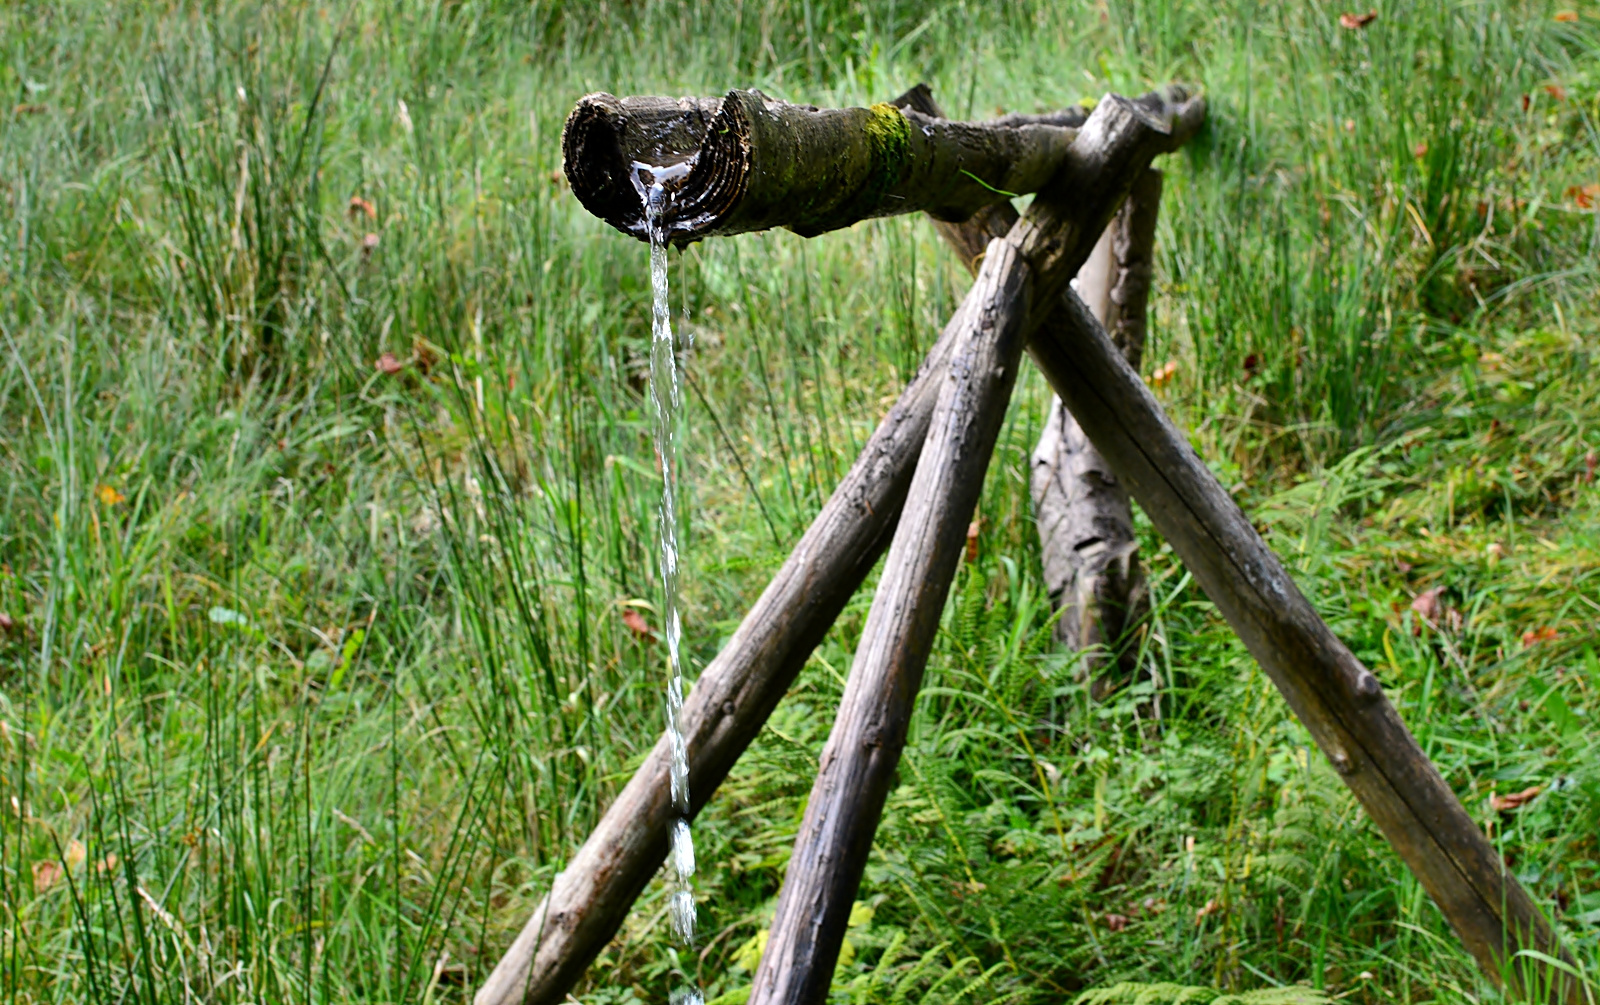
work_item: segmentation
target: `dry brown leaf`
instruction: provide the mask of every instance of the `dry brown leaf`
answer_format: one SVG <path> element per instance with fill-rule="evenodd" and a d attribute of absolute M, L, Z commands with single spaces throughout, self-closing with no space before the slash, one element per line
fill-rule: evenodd
<path fill-rule="evenodd" d="M 1207 901 L 1207 903 L 1196 911 L 1195 918 L 1196 924 L 1201 923 L 1206 917 L 1218 913 L 1221 909 L 1221 903 L 1214 898 Z"/>
<path fill-rule="evenodd" d="M 1417 615 L 1420 622 L 1424 622 L 1430 627 L 1437 628 L 1441 611 L 1440 599 L 1445 589 L 1443 586 L 1438 586 L 1417 595 L 1409 608 Z M 1421 624 L 1414 626 L 1414 631 L 1420 635 Z"/>
<path fill-rule="evenodd" d="M 9 633 L 15 626 L 15 622 L 8 612 L 0 611 L 0 632 L 4 632 Z"/>
<path fill-rule="evenodd" d="M 620 616 L 623 624 L 641 639 L 649 639 L 654 637 L 654 633 L 641 614 L 634 607 L 623 607 Z"/>
<path fill-rule="evenodd" d="M 1517 809 L 1532 801 L 1542 790 L 1542 786 L 1536 785 L 1519 792 L 1503 796 L 1496 793 L 1491 793 L 1490 798 L 1491 809 L 1497 812 L 1504 812 Z"/>
<path fill-rule="evenodd" d="M 380 240 L 380 236 L 376 233 L 367 233 L 362 240 L 362 252 L 363 256 L 370 256 L 375 249 L 379 246 Z"/>
<path fill-rule="evenodd" d="M 404 368 L 404 364 L 391 352 L 384 352 L 375 363 L 375 368 L 386 375 L 393 375 L 398 373 Z"/>
<path fill-rule="evenodd" d="M 1565 88 L 1558 84 L 1548 84 L 1544 88 L 1547 93 L 1558 102 L 1566 102 L 1568 94 Z"/>
<path fill-rule="evenodd" d="M 1579 21 L 1579 15 L 1577 11 L 1571 10 L 1563 10 L 1557 12 L 1554 16 L 1554 21 L 1565 23 L 1575 23 Z"/>
<path fill-rule="evenodd" d="M 975 562 L 978 556 L 979 537 L 981 528 L 980 521 L 974 520 L 969 525 L 966 537 L 966 561 L 970 563 Z"/>
<path fill-rule="evenodd" d="M 1178 372 L 1178 365 L 1176 361 L 1169 361 L 1156 370 L 1146 379 L 1152 388 L 1160 388 L 1171 382 Z"/>
<path fill-rule="evenodd" d="M 1595 451 L 1591 450 L 1586 453 L 1584 458 L 1585 466 L 1585 472 L 1583 479 L 1585 483 L 1590 483 L 1594 482 L 1597 463 L 1600 463 L 1600 456 Z"/>
<path fill-rule="evenodd" d="M 1532 629 L 1523 633 L 1521 640 L 1524 648 L 1528 648 L 1541 642 L 1554 640 L 1559 638 L 1559 632 L 1554 627 L 1546 626 L 1536 629 Z"/>
<path fill-rule="evenodd" d="M 1130 919 L 1125 915 L 1114 913 L 1106 913 L 1103 918 L 1105 926 L 1110 932 L 1120 932 L 1126 929 Z"/>
<path fill-rule="evenodd" d="M 1378 14 L 1377 10 L 1372 10 L 1363 14 L 1348 13 L 1340 14 L 1339 23 L 1341 27 L 1347 30 L 1357 30 L 1365 28 L 1377 18 Z"/>
<path fill-rule="evenodd" d="M 32 868 L 33 885 L 36 894 L 43 894 L 53 887 L 61 878 L 63 871 L 60 863 L 52 859 L 34 861 Z"/>
<path fill-rule="evenodd" d="M 353 219 L 363 214 L 370 219 L 376 219 L 375 207 L 370 201 L 358 195 L 351 195 L 348 206 L 348 214 Z"/>
<path fill-rule="evenodd" d="M 125 501 L 126 497 L 114 487 L 102 484 L 96 487 L 96 494 L 101 503 L 107 506 L 112 506 Z"/>
<path fill-rule="evenodd" d="M 1581 209 L 1589 209 L 1593 207 L 1596 193 L 1593 189 L 1600 189 L 1600 186 L 1581 186 L 1573 185 L 1568 188 L 1565 194 Z"/>
<path fill-rule="evenodd" d="M 75 871 L 86 861 L 87 851 L 81 840 L 73 839 L 68 844 L 64 857 L 66 867 L 70 871 Z"/>

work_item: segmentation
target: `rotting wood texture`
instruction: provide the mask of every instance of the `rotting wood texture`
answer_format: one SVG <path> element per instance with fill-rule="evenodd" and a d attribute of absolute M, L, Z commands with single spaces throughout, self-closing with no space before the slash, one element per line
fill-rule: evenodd
<path fill-rule="evenodd" d="M 1149 611 L 1148 591 L 1139 557 L 1128 492 L 1056 395 L 1051 398 L 1043 431 L 1031 459 L 1030 487 L 1040 543 L 1044 581 L 1058 615 L 1055 637 L 1081 654 L 1093 698 L 1103 699 L 1117 683 L 1136 674 L 1140 647 L 1134 633 Z M 1160 172 L 1152 168 L 1140 176 L 1077 278 L 1078 291 L 1136 371 L 1140 365 L 1146 331 L 1146 313 L 1162 181 Z"/>
<path fill-rule="evenodd" d="M 693 813 L 697 813 L 760 729 L 836 616 L 888 544 L 923 441 L 950 344 L 943 338 L 929 355 L 928 362 L 879 427 L 857 461 L 733 636 L 690 689 L 682 719 L 688 750 Z M 671 814 L 667 782 L 669 753 L 663 737 L 562 873 L 475 996 L 475 1005 L 559 1004 L 621 925 L 635 899 L 665 858 Z M 1092 164 L 1144 166 L 1158 153 L 1172 148 L 1197 127 L 1204 105 L 1187 98 L 1169 113 L 1119 114 L 1112 128 L 1096 130 L 1096 149 L 1079 151 L 1081 196 L 1073 203 L 1081 223 L 1071 231 L 1075 243 L 1058 249 L 1058 254 L 1081 265 L 1127 188 L 1114 179 L 1098 184 L 1092 176 Z M 959 242 L 986 217 L 943 230 Z M 1161 94 L 1139 99 L 1150 108 L 1164 107 Z M 1002 204 L 1014 221 L 1016 210 Z"/>
<path fill-rule="evenodd" d="M 1004 420 L 1022 351 L 1029 273 L 1006 240 L 994 240 L 972 288 L 945 331 L 958 333 L 936 409 L 854 658 L 833 730 L 824 748 L 749 1001 L 751 1005 L 794 1005 L 825 1002 L 855 896 L 905 740 L 913 706 L 996 440 Z"/>

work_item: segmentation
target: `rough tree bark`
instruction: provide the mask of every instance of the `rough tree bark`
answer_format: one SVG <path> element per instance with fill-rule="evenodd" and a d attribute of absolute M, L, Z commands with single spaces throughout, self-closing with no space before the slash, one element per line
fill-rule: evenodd
<path fill-rule="evenodd" d="M 824 749 L 779 899 L 769 941 L 753 983 L 750 1005 L 794 1005 L 825 1002 L 853 902 L 904 742 L 914 703 L 998 433 L 1002 425 L 1023 348 L 1022 325 L 1026 315 L 1029 273 L 1007 241 L 993 240 L 973 287 L 945 330 L 959 332 L 936 409 L 856 652 L 833 730 Z"/>
<path fill-rule="evenodd" d="M 1103 698 L 1118 681 L 1132 677 L 1137 670 L 1138 648 L 1131 634 L 1149 612 L 1148 593 L 1139 557 L 1128 493 L 1057 396 L 1052 396 L 1045 426 L 1031 460 L 1031 491 L 1041 548 L 1044 580 L 1058 614 L 1056 638 L 1082 653 L 1093 698 Z M 1076 280 L 1079 292 L 1137 372 L 1146 333 L 1146 311 L 1162 182 L 1161 173 L 1151 168 L 1136 182 L 1121 210 L 1109 226 Z"/>
<path fill-rule="evenodd" d="M 1045 116 L 1013 116 L 987 123 L 952 122 L 883 103 L 868 108 L 822 109 L 774 101 L 755 91 L 734 90 L 722 99 L 585 96 L 570 114 L 563 135 L 564 168 L 575 195 L 590 212 L 639 240 L 649 239 L 638 187 L 640 167 L 676 168 L 664 185 L 671 197 L 664 221 L 670 241 L 681 244 L 711 236 L 782 227 L 809 237 L 873 217 L 925 211 L 942 220 L 961 222 L 978 210 L 1016 195 L 1035 192 L 1057 174 L 1070 152 L 1083 113 L 1075 108 Z M 1166 115 L 1185 95 L 1155 93 L 1140 99 L 1154 116 Z"/>
<path fill-rule="evenodd" d="M 1056 298 L 1083 264 L 1109 217 L 1153 158 L 1187 140 L 1204 116 L 1203 102 L 1189 102 L 1170 117 L 1158 117 L 1135 102 L 1111 94 L 1088 117 L 1061 172 L 1006 235 L 987 246 L 977 280 L 950 326 L 970 329 L 975 362 L 970 391 L 962 388 L 954 356 L 951 383 L 941 398 L 857 653 L 838 717 L 809 800 L 750 1000 L 751 1005 L 819 1005 L 825 998 L 890 779 L 899 758 L 913 702 L 960 551 L 960 545 L 1005 408 L 1015 371 L 1004 352 L 1049 316 L 1031 302 L 1038 291 Z M 992 317 L 987 333 L 980 322 Z"/>
<path fill-rule="evenodd" d="M 695 683 L 687 699 L 682 720 L 689 753 L 692 811 L 698 812 L 751 741 L 837 615 L 887 545 L 920 451 L 949 344 L 941 339 L 915 381 L 883 421 L 858 460 L 728 644 Z M 634 900 L 665 858 L 671 815 L 667 781 L 669 753 L 664 738 L 606 813 L 475 996 L 476 1005 L 559 1003 L 623 922 Z M 1204 105 L 1188 98 L 1159 113 L 1160 95 L 1143 97 L 1141 111 L 1117 114 L 1108 142 L 1103 130 L 1095 148 L 1075 154 L 1077 196 L 1072 207 L 1081 219 L 1055 253 L 1081 263 L 1127 191 L 1119 176 L 1096 179 L 1096 170 L 1121 171 L 1130 162 L 1141 170 L 1155 154 L 1174 147 L 1195 130 Z M 965 226 L 945 231 L 961 242 Z"/>

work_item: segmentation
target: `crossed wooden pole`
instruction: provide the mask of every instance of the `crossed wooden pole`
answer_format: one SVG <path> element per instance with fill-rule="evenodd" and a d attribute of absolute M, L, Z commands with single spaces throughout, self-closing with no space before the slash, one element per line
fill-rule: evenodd
<path fill-rule="evenodd" d="M 682 712 L 695 814 L 727 775 L 885 549 L 889 551 L 793 851 L 750 1005 L 816 1005 L 824 1000 L 964 539 L 1026 348 L 1090 442 L 1193 574 L 1490 978 L 1526 999 L 1575 1005 L 1586 999 L 1551 928 L 1411 735 L 1374 677 L 1334 635 L 1068 284 L 1153 158 L 1184 144 L 1204 121 L 1204 101 L 1176 87 L 1135 99 L 1110 94 L 1093 109 L 974 123 L 948 122 L 921 86 L 896 101 L 862 109 L 816 109 L 737 90 L 720 99 L 584 97 L 569 118 L 562 142 L 567 177 L 585 207 L 627 234 L 647 236 L 634 165 L 690 165 L 676 180 L 666 227 L 675 243 L 784 225 L 806 237 L 876 217 L 925 210 L 977 277 L 918 372 L 731 639 L 696 681 Z M 670 749 L 664 736 L 567 866 L 476 996 L 475 1005 L 551 1005 L 564 1000 L 664 860 L 673 813 L 668 784 Z M 1020 218 L 1006 196 L 1036 194 Z"/>

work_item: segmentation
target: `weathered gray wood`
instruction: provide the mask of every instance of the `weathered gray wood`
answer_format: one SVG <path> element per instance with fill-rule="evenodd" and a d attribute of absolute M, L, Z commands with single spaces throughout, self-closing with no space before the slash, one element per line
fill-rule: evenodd
<path fill-rule="evenodd" d="M 1057 396 L 1052 396 L 1045 425 L 1031 459 L 1030 487 L 1041 548 L 1043 579 L 1058 615 L 1056 637 L 1081 653 L 1092 696 L 1098 699 L 1137 671 L 1138 648 L 1131 634 L 1149 612 L 1148 596 L 1127 491 Z M 1137 370 L 1147 329 L 1145 317 L 1162 181 L 1160 173 L 1151 168 L 1141 176 L 1076 278 L 1079 295 L 1114 336 L 1119 348 Z"/>
<path fill-rule="evenodd" d="M 1053 317 L 1035 333 L 1028 349 L 1081 426 L 1252 653 L 1391 844 L 1434 899 L 1487 975 L 1498 983 L 1507 978 L 1525 993 L 1542 982 L 1541 1001 L 1578 1003 L 1582 998 L 1577 983 L 1530 959 L 1512 959 L 1522 947 L 1560 956 L 1552 929 L 1408 731 L 1377 680 L 1323 622 L 1233 500 L 1178 431 L 1085 305 L 1068 291 Z"/>
<path fill-rule="evenodd" d="M 888 545 L 913 474 L 953 346 L 953 332 L 939 338 L 916 377 L 874 432 L 857 460 L 727 644 L 693 684 L 680 719 L 688 748 L 692 811 L 697 814 L 762 727 L 838 614 Z M 542 1005 L 560 1002 L 620 926 L 638 895 L 665 859 L 672 814 L 668 781 L 671 749 L 663 736 L 574 857 L 477 994 L 475 1005 Z"/>
<path fill-rule="evenodd" d="M 777 906 L 770 937 L 753 984 L 750 1005 L 807 1005 L 824 1002 L 880 815 L 904 744 L 914 702 L 929 655 L 1020 363 L 1030 272 L 1007 241 L 995 240 L 964 303 L 945 330 L 959 332 L 935 412 L 859 643 L 834 726 L 824 750 Z"/>
<path fill-rule="evenodd" d="M 822 109 L 774 101 L 755 91 L 734 91 L 721 99 L 585 96 L 570 114 L 563 135 L 563 164 L 574 193 L 589 211 L 642 241 L 648 237 L 638 185 L 640 165 L 687 169 L 663 183 L 669 198 L 663 221 L 670 241 L 681 244 L 709 236 L 783 227 L 809 237 L 872 217 L 925 211 L 942 220 L 959 221 L 1014 194 L 1034 193 L 1058 174 L 1074 145 L 1078 109 L 1050 116 L 1014 116 L 992 123 L 955 123 L 883 103 L 868 108 Z M 1187 98 L 1177 90 L 1140 99 L 1152 120 L 1166 117 Z"/>
<path fill-rule="evenodd" d="M 727 645 L 693 685 L 683 711 L 694 813 L 698 812 L 761 727 L 827 629 L 887 545 L 920 452 L 950 343 L 941 337 L 918 376 L 882 423 L 853 467 Z M 475 1005 L 553 1004 L 559 1002 L 621 925 L 633 902 L 665 858 L 672 816 L 667 781 L 669 753 L 663 738 L 568 865 L 477 994 Z M 1075 271 L 1125 194 L 1127 185 L 1117 178 L 1097 179 L 1096 170 L 1143 169 L 1157 153 L 1172 148 L 1196 128 L 1204 109 L 1199 99 L 1187 99 L 1163 116 L 1124 99 L 1106 99 L 1094 146 L 1071 154 L 1078 194 L 1054 243 L 1041 239 L 1042 254 Z M 1140 99 L 1154 108 L 1158 99 Z"/>

